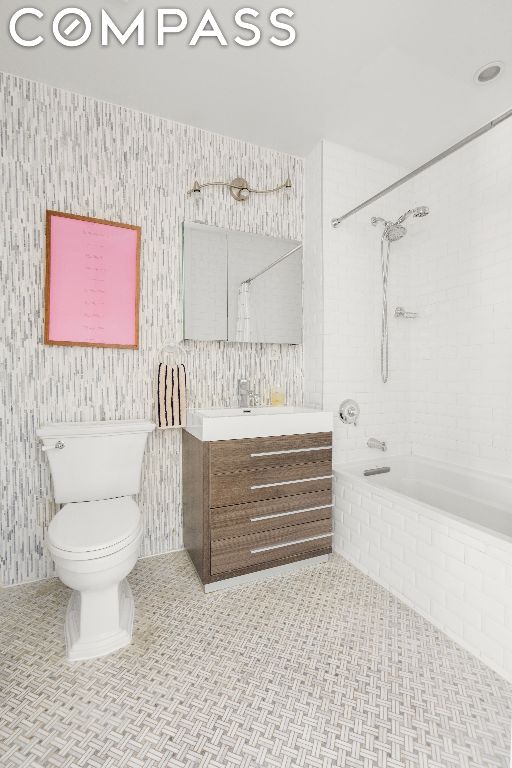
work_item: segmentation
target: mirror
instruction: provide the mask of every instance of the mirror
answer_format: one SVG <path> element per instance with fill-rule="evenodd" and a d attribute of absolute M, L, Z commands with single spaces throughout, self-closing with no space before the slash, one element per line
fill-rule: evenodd
<path fill-rule="evenodd" d="M 300 344 L 302 340 L 302 245 L 297 241 L 251 234 L 194 223 L 185 223 L 183 231 L 184 319 L 184 339 L 291 344 Z"/>
<path fill-rule="evenodd" d="M 227 340 L 227 243 L 226 234 L 223 230 L 196 224 L 184 225 L 183 239 L 184 311 L 184 338 L 199 340 Z"/>

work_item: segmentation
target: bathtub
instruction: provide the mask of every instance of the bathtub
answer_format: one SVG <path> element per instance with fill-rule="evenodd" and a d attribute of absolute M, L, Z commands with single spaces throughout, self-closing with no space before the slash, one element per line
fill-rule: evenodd
<path fill-rule="evenodd" d="M 498 477 L 411 455 L 391 457 L 383 454 L 376 460 L 334 466 L 335 493 L 333 549 L 432 622 L 453 639 L 512 682 L 512 479 Z M 364 470 L 389 467 L 389 472 L 365 477 Z"/>

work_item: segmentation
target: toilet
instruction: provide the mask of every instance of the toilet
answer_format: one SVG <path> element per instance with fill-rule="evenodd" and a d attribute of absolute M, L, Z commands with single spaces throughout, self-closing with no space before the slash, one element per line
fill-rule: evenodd
<path fill-rule="evenodd" d="M 51 522 L 48 530 L 47 545 L 60 580 L 74 590 L 68 605 L 65 623 L 67 657 L 71 662 L 105 656 L 131 643 L 134 613 L 134 601 L 126 578 L 138 559 L 142 528 L 141 514 L 133 496 L 139 492 L 143 454 L 148 436 L 156 427 L 152 422 L 141 420 L 127 421 L 60 423 L 43 426 L 36 431 L 49 460 L 55 501 L 63 505 Z"/>

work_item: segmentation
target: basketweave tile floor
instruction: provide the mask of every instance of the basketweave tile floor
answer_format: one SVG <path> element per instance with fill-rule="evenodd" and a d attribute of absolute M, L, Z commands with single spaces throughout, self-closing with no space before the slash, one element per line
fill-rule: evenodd
<path fill-rule="evenodd" d="M 5 590 L 1 593 L 0 763 L 3 768 L 154 768 L 250 768 L 258 766 L 316 768 L 509 768 L 511 686 L 404 605 L 341 558 L 268 582 L 205 595 L 185 552 L 140 561 L 130 577 L 137 608 L 134 642 L 130 647 L 105 659 L 71 665 L 65 661 L 62 628 L 69 590 L 56 580 Z"/>

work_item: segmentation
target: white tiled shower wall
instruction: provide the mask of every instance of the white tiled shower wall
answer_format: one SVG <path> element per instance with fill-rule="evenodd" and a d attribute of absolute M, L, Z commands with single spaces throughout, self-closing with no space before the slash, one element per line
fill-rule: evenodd
<path fill-rule="evenodd" d="M 500 539 L 419 503 L 374 487 L 369 484 L 338 473 L 335 480 L 336 508 L 334 547 L 364 572 L 387 588 L 508 679 L 512 681 L 512 543 Z"/>
<path fill-rule="evenodd" d="M 392 453 L 411 452 L 507 476 L 512 476 L 512 214 L 512 120 L 507 121 L 346 221 L 335 231 L 330 221 L 402 176 L 407 171 L 326 141 L 306 161 L 306 178 L 320 177 L 323 207 L 318 266 L 323 259 L 324 279 L 323 335 L 317 326 L 316 340 L 323 338 L 323 405 L 337 414 L 338 404 L 346 397 L 354 397 L 362 407 L 359 427 L 346 427 L 335 418 L 335 462 L 376 457 L 365 445 L 369 435 L 386 440 Z M 380 381 L 380 352 L 381 292 L 380 237 L 383 228 L 370 226 L 373 215 L 395 220 L 403 211 L 418 205 L 428 205 L 431 212 L 427 218 L 407 220 L 408 235 L 391 246 L 389 295 L 390 375 L 386 385 Z M 419 313 L 419 318 L 409 321 L 392 317 L 397 305 Z M 306 237 L 313 226 L 306 206 Z"/>
<path fill-rule="evenodd" d="M 415 340 L 411 346 L 410 375 L 412 405 L 410 436 L 414 452 L 497 474 L 512 476 L 512 120 L 508 120 L 446 160 L 420 176 L 411 184 L 412 197 L 430 206 L 431 215 L 414 226 L 422 232 L 411 252 L 409 305 L 421 315 L 410 327 Z"/>
<path fill-rule="evenodd" d="M 385 386 L 380 382 L 378 331 L 380 320 L 380 277 L 379 232 L 369 225 L 370 213 L 333 231 L 330 223 L 332 218 L 356 205 L 403 174 L 403 170 L 349 149 L 324 141 L 306 160 L 306 241 L 315 239 L 317 251 L 307 248 L 311 262 L 315 257 L 320 270 L 323 261 L 323 301 L 317 300 L 324 319 L 307 333 L 308 314 L 305 321 L 305 360 L 307 365 L 314 349 L 317 356 L 323 355 L 322 406 L 335 414 L 334 441 L 334 461 L 338 462 L 365 457 L 369 452 L 365 444 L 369 436 L 387 440 L 395 451 L 402 451 L 407 447 L 408 403 L 408 372 L 403 355 L 394 358 L 390 383 Z M 358 428 L 344 426 L 337 417 L 339 404 L 347 397 L 355 398 L 361 406 L 361 417 Z M 309 202 L 311 179 L 321 186 L 322 209 L 312 212 Z M 403 268 L 399 265 L 396 269 L 394 291 L 402 282 Z M 408 345 L 407 328 L 402 328 L 401 346 Z M 384 204 L 380 215 L 392 215 Z M 309 379 L 305 370 L 306 395 Z M 307 283 L 311 301 L 312 291 Z"/>

